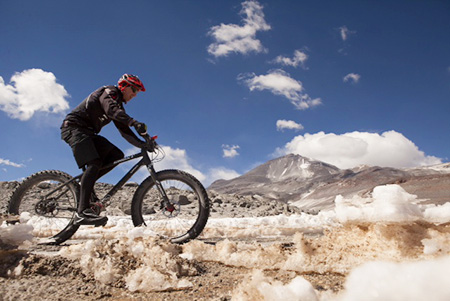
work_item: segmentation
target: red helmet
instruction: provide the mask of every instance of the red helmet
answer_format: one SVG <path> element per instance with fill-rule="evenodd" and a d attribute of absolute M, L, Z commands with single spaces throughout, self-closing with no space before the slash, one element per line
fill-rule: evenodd
<path fill-rule="evenodd" d="M 136 88 L 140 91 L 146 91 L 146 90 L 143 84 L 137 76 L 130 74 L 125 74 L 119 79 L 118 84 L 118 86 L 121 91 L 130 85 L 135 87 Z"/>

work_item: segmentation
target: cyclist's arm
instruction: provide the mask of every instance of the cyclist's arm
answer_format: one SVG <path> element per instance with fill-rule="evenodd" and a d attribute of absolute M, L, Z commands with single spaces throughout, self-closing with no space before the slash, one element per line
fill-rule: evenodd
<path fill-rule="evenodd" d="M 115 89 L 106 88 L 104 92 L 99 99 L 101 105 L 103 109 L 106 114 L 111 120 L 116 121 L 123 124 L 127 126 L 131 126 L 135 120 L 128 115 L 125 111 L 121 102 L 122 101 L 121 97 L 123 97 L 114 90 Z"/>
<path fill-rule="evenodd" d="M 130 128 L 126 125 L 117 121 L 113 120 L 114 123 L 117 128 L 124 139 L 134 146 L 141 148 L 145 145 L 145 142 L 139 139 Z"/>

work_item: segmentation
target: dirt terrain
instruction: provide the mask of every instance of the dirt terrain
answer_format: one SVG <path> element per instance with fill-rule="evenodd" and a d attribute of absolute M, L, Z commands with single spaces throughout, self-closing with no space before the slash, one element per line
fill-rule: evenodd
<path fill-rule="evenodd" d="M 366 263 L 376 260 L 395 262 L 416 262 L 422 260 L 431 260 L 450 254 L 450 223 L 437 224 L 421 221 L 398 223 L 370 222 L 348 223 L 323 227 L 283 229 L 271 224 L 269 217 L 282 214 L 288 225 L 288 217 L 299 215 L 299 211 L 284 204 L 272 204 L 258 198 L 212 194 L 212 219 L 221 217 L 238 218 L 259 218 L 265 228 L 258 229 L 250 224 L 244 229 L 222 226 L 214 226 L 214 221 L 206 228 L 202 237 L 183 245 L 175 245 L 158 238 L 144 236 L 126 229 L 118 229 L 114 232 L 114 226 L 108 226 L 96 232 L 95 239 L 73 239 L 61 246 L 40 246 L 33 243 L 25 243 L 18 247 L 4 241 L 0 243 L 0 300 L 261 300 L 271 294 L 273 300 L 278 299 L 272 294 L 280 289 L 285 295 L 293 285 L 304 278 L 312 288 L 314 296 L 311 300 L 337 300 L 348 288 L 346 283 L 352 270 Z M 14 184 L 1 183 L 2 209 Z M 0 218 L 1 232 L 14 226 L 2 222 L 12 218 L 4 215 Z M 125 199 L 132 191 L 119 192 Z M 127 211 L 117 201 L 115 206 L 122 211 Z M 266 231 L 277 234 L 262 238 Z M 316 216 L 305 214 L 305 218 L 313 220 Z M 240 233 L 234 236 L 229 234 Z"/>
<path fill-rule="evenodd" d="M 22 257 L 24 268 L 20 277 L 0 277 L 0 294 L 4 300 L 96 300 L 100 299 L 123 300 L 230 300 L 234 292 L 238 290 L 244 278 L 251 274 L 251 270 L 247 268 L 229 266 L 215 262 L 194 262 L 195 270 L 194 275 L 182 276 L 193 284 L 189 289 L 164 291 L 160 292 L 131 292 L 124 287 L 122 282 L 111 285 L 107 285 L 100 283 L 91 275 L 84 274 L 78 263 L 58 256 L 51 257 L 29 254 L 10 254 L 10 260 L 15 262 Z M 345 276 L 340 274 L 333 274 L 303 273 L 302 275 L 319 290 L 330 290 L 337 291 L 341 289 Z M 274 270 L 266 270 L 263 274 L 285 283 L 291 281 L 298 273 Z"/>
<path fill-rule="evenodd" d="M 98 281 L 93 273 L 80 265 L 80 259 L 72 259 L 59 255 L 60 250 L 73 247 L 79 242 L 70 241 L 63 246 L 48 246 L 28 245 L 19 250 L 16 246 L 0 243 L 0 300 L 96 300 L 100 299 L 117 300 L 231 300 L 233 296 L 245 293 L 247 289 L 243 285 L 250 281 L 255 269 L 232 263 L 203 259 L 183 260 L 187 270 L 177 273 L 177 277 L 190 283 L 189 288 L 170 288 L 160 291 L 130 291 L 122 278 L 107 284 Z M 265 216 L 300 213 L 299 209 L 280 203 L 275 203 L 249 197 L 225 195 L 209 192 L 212 203 L 211 217 L 232 217 Z M 277 268 L 262 268 L 263 274 L 274 281 L 280 281 L 285 284 L 300 275 L 309 281 L 319 291 L 338 292 L 342 287 L 345 276 L 340 273 L 308 271 L 304 272 L 281 270 Z M 136 187 L 130 183 L 115 196 L 112 206 L 126 212 L 129 207 L 129 200 Z M 18 182 L 2 182 L 0 186 L 0 204 L 4 212 L 11 193 Z M 292 238 L 283 237 L 279 243 L 275 241 L 264 242 L 265 245 L 274 244 L 286 253 L 295 251 L 291 243 L 285 243 Z M 240 248 L 252 248 L 259 245 L 250 236 L 246 242 L 240 242 Z M 124 269 L 136 269 L 136 258 L 132 258 L 125 262 L 120 262 Z M 106 184 L 97 184 L 96 189 L 99 196 L 111 187 Z M 202 241 L 205 246 L 214 247 L 219 239 Z M 3 214 L 0 218 L 0 224 L 11 218 Z M 120 255 L 118 261 L 122 260 L 127 255 Z M 109 251 L 99 250 L 99 253 Z"/>

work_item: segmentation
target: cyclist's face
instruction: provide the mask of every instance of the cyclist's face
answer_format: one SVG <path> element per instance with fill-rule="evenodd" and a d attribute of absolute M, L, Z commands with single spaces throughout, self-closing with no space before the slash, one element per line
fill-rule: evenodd
<path fill-rule="evenodd" d="M 132 89 L 135 87 L 127 86 L 122 92 L 125 103 L 129 102 L 132 99 L 136 96 L 139 91 L 140 90 Z"/>

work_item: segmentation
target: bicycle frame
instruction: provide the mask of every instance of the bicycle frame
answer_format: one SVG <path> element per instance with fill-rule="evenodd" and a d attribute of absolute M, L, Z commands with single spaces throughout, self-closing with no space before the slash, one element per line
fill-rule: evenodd
<path fill-rule="evenodd" d="M 148 154 L 146 149 L 141 149 L 141 152 L 133 155 L 131 155 L 115 161 L 101 168 L 101 170 L 112 167 L 114 168 L 119 165 L 134 159 L 142 157 L 142 159 L 135 164 L 122 178 L 118 183 L 114 185 L 112 189 L 110 189 L 100 201 L 104 207 L 109 205 L 111 199 L 115 194 L 141 167 L 145 165 L 149 171 L 150 175 L 155 182 L 158 190 L 161 194 L 163 198 L 165 205 L 171 206 L 164 189 L 156 177 L 156 172 L 154 168 L 152 160 Z M 82 177 L 83 173 L 80 174 L 72 178 L 66 182 L 59 185 L 45 196 L 47 198 L 58 190 L 74 181 L 78 181 Z"/>

